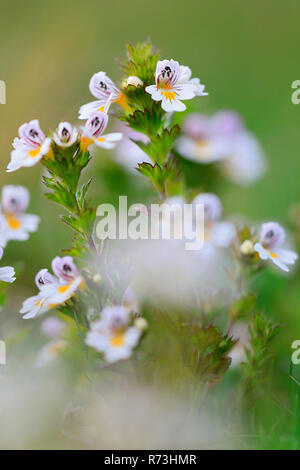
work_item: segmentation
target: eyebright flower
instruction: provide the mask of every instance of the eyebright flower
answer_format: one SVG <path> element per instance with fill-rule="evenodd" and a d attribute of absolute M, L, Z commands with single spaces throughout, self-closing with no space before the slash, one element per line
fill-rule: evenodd
<path fill-rule="evenodd" d="M 183 111 L 187 108 L 180 100 L 188 100 L 193 98 L 197 95 L 200 96 L 207 95 L 204 91 L 204 85 L 201 85 L 199 79 L 191 79 L 192 72 L 188 67 L 180 66 L 178 62 L 172 59 L 157 62 L 155 77 L 155 85 L 148 86 L 145 90 L 151 95 L 154 101 L 162 101 L 162 107 L 166 112 Z"/>
<path fill-rule="evenodd" d="M 14 268 L 10 267 L 6 266 L 8 267 L 1 267 L 0 270 L 0 281 L 11 283 L 15 281 L 16 280 Z M 3 250 L 0 246 L 0 259 L 2 258 L 3 254 Z"/>
<path fill-rule="evenodd" d="M 270 259 L 273 263 L 284 271 L 289 273 L 289 269 L 288 265 L 292 265 L 297 261 L 298 255 L 294 252 L 289 250 L 283 249 L 281 247 L 285 239 L 285 232 L 282 226 L 275 222 L 270 222 L 262 224 L 259 242 L 254 245 L 255 252 L 256 251 L 261 259 L 264 260 Z"/>
<path fill-rule="evenodd" d="M 101 71 L 93 75 L 90 81 L 89 87 L 90 91 L 98 100 L 89 103 L 82 106 L 79 111 L 79 119 L 88 119 L 94 113 L 100 111 L 105 111 L 112 103 L 116 103 L 120 104 L 123 108 L 128 110 L 128 106 L 124 95 L 118 88 L 112 80 L 107 76 L 105 72 Z"/>
<path fill-rule="evenodd" d="M 95 112 L 91 114 L 85 125 L 82 129 L 81 147 L 84 149 L 88 148 L 90 145 L 94 143 L 98 146 L 108 149 L 113 148 L 116 142 L 122 139 L 122 133 L 113 133 L 102 135 L 102 134 L 106 127 L 108 122 L 108 115 L 104 112 Z"/>
<path fill-rule="evenodd" d="M 203 204 L 204 208 L 204 246 L 208 244 L 212 246 L 221 247 L 228 247 L 232 242 L 236 233 L 234 225 L 230 222 L 220 221 L 222 214 L 222 205 L 220 199 L 215 195 L 211 193 L 202 193 L 194 198 L 192 205 Z"/>
<path fill-rule="evenodd" d="M 30 167 L 36 164 L 44 156 L 48 154 L 50 147 L 51 139 L 45 137 L 44 133 L 40 129 L 38 120 L 33 120 L 28 123 L 23 124 L 19 129 L 19 138 L 15 138 L 13 144 L 14 149 L 11 153 L 11 160 L 7 168 L 8 173 L 23 167 Z"/>
<path fill-rule="evenodd" d="M 106 307 L 101 314 L 101 319 L 91 324 L 91 328 L 87 335 L 86 340 L 87 345 L 88 345 L 103 353 L 106 360 L 111 363 L 121 360 L 127 359 L 131 356 L 132 350 L 137 344 L 142 334 L 141 329 L 137 328 L 135 325 L 131 326 L 131 318 L 128 309 L 122 306 Z"/>
<path fill-rule="evenodd" d="M 61 351 L 62 351 L 66 348 L 67 344 L 66 340 L 60 339 L 56 339 L 48 342 L 43 346 L 37 355 L 37 357 L 34 364 L 36 367 L 43 367 L 57 359 Z"/>
<path fill-rule="evenodd" d="M 26 188 L 22 186 L 7 185 L 2 188 L 1 212 L 0 216 L 1 220 L 2 235 L 4 245 L 10 240 L 27 240 L 29 237 L 29 233 L 35 232 L 37 230 L 40 219 L 37 215 L 24 213 L 28 206 L 30 197 L 29 192 Z"/>
<path fill-rule="evenodd" d="M 36 284 L 39 289 L 39 293 L 35 296 L 29 298 L 24 301 L 20 313 L 24 315 L 24 319 L 32 318 L 36 316 L 44 313 L 56 306 L 64 303 L 72 297 L 75 293 L 83 284 L 83 279 L 81 275 L 70 256 L 61 257 L 56 257 L 52 262 L 52 269 L 56 276 L 49 273 L 47 269 L 40 270 L 36 276 L 35 280 Z"/>
<path fill-rule="evenodd" d="M 53 138 L 56 144 L 61 147 L 69 147 L 75 143 L 77 139 L 78 134 L 77 129 L 73 128 L 71 124 L 67 122 L 61 122 L 58 126 L 57 131 L 54 133 Z"/>
<path fill-rule="evenodd" d="M 44 335 L 48 338 L 54 339 L 61 338 L 64 329 L 65 329 L 66 325 L 64 322 L 55 316 L 51 316 L 47 318 L 41 323 L 40 330 L 43 334 Z"/>
<path fill-rule="evenodd" d="M 240 116 L 234 111 L 226 110 L 218 112 L 212 116 L 208 116 L 195 113 L 188 116 L 183 124 L 183 135 L 177 140 L 176 147 L 179 153 L 186 158 L 204 164 L 212 163 L 216 162 L 223 173 L 236 184 L 244 185 L 248 185 L 254 182 L 261 177 L 265 169 L 265 158 L 260 145 L 255 138 L 246 128 Z"/>

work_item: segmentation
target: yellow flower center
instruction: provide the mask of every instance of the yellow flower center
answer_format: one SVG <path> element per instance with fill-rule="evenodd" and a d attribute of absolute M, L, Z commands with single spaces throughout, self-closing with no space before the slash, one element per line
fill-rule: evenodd
<path fill-rule="evenodd" d="M 37 156 L 40 152 L 41 148 L 39 145 L 36 149 L 32 150 L 31 149 L 28 153 L 30 157 L 31 156 L 33 158 Z"/>
<path fill-rule="evenodd" d="M 69 288 L 71 284 L 66 284 L 68 285 L 63 285 L 58 288 L 58 292 L 62 294 L 66 292 Z"/>
<path fill-rule="evenodd" d="M 110 342 L 112 346 L 117 347 L 119 347 L 123 345 L 125 340 L 124 339 L 124 333 L 118 333 L 116 334 L 110 338 Z"/>
<path fill-rule="evenodd" d="M 20 228 L 21 224 L 21 223 L 17 218 L 12 215 L 7 215 L 6 218 L 8 224 L 12 230 L 18 230 Z"/>
<path fill-rule="evenodd" d="M 81 139 L 81 147 L 82 151 L 86 151 L 89 146 L 94 142 L 93 139 L 88 138 L 83 136 Z"/>
<path fill-rule="evenodd" d="M 131 109 L 129 105 L 128 104 L 126 97 L 123 93 L 120 93 L 119 97 L 114 101 L 119 104 L 125 111 L 131 112 Z"/>
<path fill-rule="evenodd" d="M 272 253 L 269 249 L 266 249 L 266 250 L 272 258 L 276 259 L 277 257 L 278 259 L 278 255 L 276 253 Z"/>

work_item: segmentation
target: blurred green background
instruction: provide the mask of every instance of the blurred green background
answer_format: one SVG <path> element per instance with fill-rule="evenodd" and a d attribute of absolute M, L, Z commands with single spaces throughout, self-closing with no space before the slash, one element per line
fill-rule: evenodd
<path fill-rule="evenodd" d="M 267 155 L 269 167 L 265 177 L 252 187 L 244 188 L 225 182 L 220 193 L 226 213 L 242 213 L 254 220 L 276 220 L 288 225 L 290 205 L 300 199 L 300 131 L 300 105 L 292 105 L 291 98 L 293 80 L 300 79 L 299 64 L 299 30 L 300 4 L 298 0 L 255 0 L 244 2 L 237 0 L 218 1 L 178 0 L 144 2 L 139 0 L 112 0 L 108 2 L 92 0 L 12 1 L 2 0 L 0 20 L 0 79 L 7 83 L 7 105 L 0 105 L 0 184 L 23 184 L 31 190 L 30 212 L 41 215 L 40 229 L 26 242 L 10 242 L 5 254 L 4 263 L 19 266 L 20 274 L 14 288 L 14 298 L 8 302 L 8 310 L 15 318 L 20 299 L 34 292 L 33 275 L 42 267 L 50 265 L 51 260 L 61 248 L 70 246 L 71 231 L 57 219 L 61 211 L 45 198 L 40 180 L 42 165 L 8 174 L 4 171 L 10 158 L 11 144 L 22 122 L 38 118 L 42 129 L 47 132 L 64 119 L 76 124 L 79 106 L 93 100 L 88 88 L 89 79 L 93 73 L 104 69 L 115 82 L 121 79 L 115 59 L 124 55 L 126 41 L 135 42 L 150 37 L 155 46 L 161 48 L 163 57 L 177 59 L 180 63 L 191 66 L 194 76 L 199 77 L 209 93 L 207 98 L 197 100 L 196 109 L 202 112 L 212 112 L 225 108 L 233 109 L 241 113 L 249 129 L 258 137 Z M 291 341 L 300 337 L 300 283 L 299 274 L 293 279 L 268 272 L 260 280 L 258 306 L 288 326 L 276 352 L 282 355 L 282 387 L 286 386 Z M 92 193 L 95 204 L 115 200 L 121 193 L 144 199 L 150 191 L 139 182 L 134 191 L 135 179 L 120 169 L 111 160 L 109 152 L 97 154 L 88 172 L 96 178 Z"/>

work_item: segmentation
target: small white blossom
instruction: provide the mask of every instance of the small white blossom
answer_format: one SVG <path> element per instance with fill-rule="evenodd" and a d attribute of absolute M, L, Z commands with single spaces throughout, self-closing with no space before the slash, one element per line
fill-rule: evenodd
<path fill-rule="evenodd" d="M 42 367 L 47 365 L 52 362 L 59 357 L 59 354 L 66 348 L 67 344 L 66 340 L 60 339 L 56 339 L 46 343 L 41 349 L 37 355 L 37 357 L 34 364 L 36 367 Z"/>
<path fill-rule="evenodd" d="M 79 111 L 79 119 L 89 119 L 91 115 L 96 112 L 102 111 L 106 111 L 111 103 L 116 103 L 120 104 L 123 108 L 128 110 L 128 107 L 125 96 L 118 88 L 112 80 L 107 76 L 105 72 L 101 71 L 92 76 L 89 86 L 90 91 L 98 100 L 86 104 L 82 106 Z"/>
<path fill-rule="evenodd" d="M 176 147 L 179 153 L 187 159 L 203 164 L 216 163 L 221 171 L 231 180 L 235 183 L 245 186 L 251 184 L 261 177 L 265 170 L 265 157 L 260 145 L 253 135 L 247 130 L 240 116 L 234 111 L 226 110 L 217 112 L 214 116 L 210 116 L 194 113 L 189 115 L 185 120 L 183 124 L 183 135 L 177 140 Z"/>
<path fill-rule="evenodd" d="M 222 214 L 222 205 L 220 199 L 215 195 L 211 193 L 202 193 L 195 197 L 192 205 L 203 204 L 204 208 L 204 249 L 208 245 L 218 247 L 228 247 L 232 242 L 236 234 L 235 226 L 230 222 L 224 221 L 220 221 Z"/>
<path fill-rule="evenodd" d="M 265 260 L 269 259 L 277 266 L 285 272 L 289 272 L 289 265 L 294 265 L 298 257 L 298 255 L 293 251 L 281 248 L 282 245 L 285 239 L 285 232 L 282 226 L 275 222 L 270 222 L 262 224 L 259 242 L 254 245 L 254 250 L 259 254 L 260 259 Z"/>
<path fill-rule="evenodd" d="M 75 143 L 77 139 L 78 135 L 78 133 L 76 129 L 72 127 L 71 123 L 65 122 L 61 122 L 58 126 L 57 131 L 54 133 L 53 138 L 56 144 L 61 147 L 69 147 Z"/>
<path fill-rule="evenodd" d="M 180 66 L 178 62 L 172 59 L 157 62 L 155 77 L 155 85 L 148 86 L 145 90 L 151 95 L 154 101 L 162 101 L 162 107 L 166 112 L 183 111 L 187 108 L 180 100 L 188 100 L 194 98 L 196 95 L 201 96 L 208 94 L 204 92 L 204 86 L 200 84 L 199 79 L 191 79 L 191 71 L 188 67 Z"/>
<path fill-rule="evenodd" d="M 25 300 L 20 311 L 24 319 L 33 318 L 44 313 L 58 305 L 60 305 L 70 299 L 83 284 L 83 279 L 80 273 L 74 263 L 72 257 L 66 256 L 61 258 L 57 256 L 52 262 L 52 269 L 56 276 L 51 275 L 47 269 L 40 270 L 35 279 L 36 284 L 39 289 L 39 293 Z"/>
<path fill-rule="evenodd" d="M 3 247 L 10 240 L 27 240 L 29 237 L 29 233 L 35 232 L 37 230 L 40 219 L 37 215 L 24 213 L 28 206 L 30 197 L 28 190 L 22 186 L 7 185 L 2 188 L 1 212 L 0 217 L 1 221 L 2 243 Z"/>
<path fill-rule="evenodd" d="M 57 317 L 53 316 L 51 316 L 47 318 L 41 323 L 40 330 L 47 338 L 56 339 L 61 338 L 64 329 L 65 329 L 66 325 L 64 322 Z"/>
<path fill-rule="evenodd" d="M 36 164 L 43 156 L 47 155 L 50 149 L 51 139 L 45 137 L 44 133 L 40 129 L 38 120 L 33 120 L 28 123 L 23 124 L 19 129 L 19 138 L 15 138 L 13 144 L 14 149 L 11 153 L 11 160 L 7 168 L 8 173 L 14 171 L 22 167 L 30 167 Z"/>
<path fill-rule="evenodd" d="M 1 267 L 0 270 L 0 281 L 11 283 L 15 281 L 16 280 L 14 268 L 10 267 L 6 266 L 8 267 Z M 3 250 L 0 246 L 0 259 L 2 258 L 3 254 Z"/>
<path fill-rule="evenodd" d="M 93 143 L 103 148 L 110 149 L 114 147 L 116 142 L 122 139 L 122 133 L 111 133 L 103 135 L 103 133 L 107 125 L 108 121 L 108 115 L 104 112 L 99 112 L 95 112 L 91 114 L 85 125 L 82 129 L 81 147 L 84 149 L 88 148 Z"/>
<path fill-rule="evenodd" d="M 91 324 L 91 328 L 87 335 L 86 340 L 87 345 L 88 345 L 103 353 L 105 358 L 109 362 L 114 362 L 127 359 L 131 356 L 133 348 L 137 345 L 142 333 L 141 329 L 140 329 L 135 326 L 130 326 L 131 321 L 129 311 L 123 306 L 106 307 L 101 314 L 101 319 Z"/>

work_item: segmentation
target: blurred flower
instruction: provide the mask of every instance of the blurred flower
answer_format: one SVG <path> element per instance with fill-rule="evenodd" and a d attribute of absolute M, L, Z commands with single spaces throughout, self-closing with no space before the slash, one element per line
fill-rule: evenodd
<path fill-rule="evenodd" d="M 297 261 L 298 256 L 295 252 L 288 250 L 280 248 L 284 242 L 285 236 L 285 232 L 282 226 L 275 222 L 270 222 L 262 224 L 259 242 L 254 245 L 254 249 L 262 260 L 270 259 L 273 263 L 284 271 L 289 273 L 289 269 L 288 265 L 292 265 Z"/>
<path fill-rule="evenodd" d="M 60 352 L 67 346 L 67 342 L 63 340 L 59 339 L 55 339 L 46 343 L 39 352 L 36 359 L 35 364 L 35 366 L 40 367 L 44 366 L 50 363 L 54 360 L 59 357 Z"/>
<path fill-rule="evenodd" d="M 116 103 L 120 104 L 123 108 L 128 109 L 128 107 L 125 96 L 118 88 L 112 80 L 107 76 L 105 72 L 101 71 L 93 75 L 90 81 L 89 87 L 90 91 L 98 100 L 84 105 L 80 107 L 79 114 L 79 119 L 89 119 L 92 114 L 99 111 L 104 111 L 106 107 L 112 103 Z"/>
<path fill-rule="evenodd" d="M 215 195 L 211 193 L 202 193 L 195 197 L 192 205 L 203 204 L 204 208 L 204 250 L 208 244 L 211 248 L 212 246 L 219 247 L 228 247 L 232 242 L 236 234 L 235 226 L 230 222 L 220 221 L 222 214 L 222 205 L 220 199 Z"/>
<path fill-rule="evenodd" d="M 97 350 L 104 353 L 105 359 L 109 362 L 114 362 L 126 359 L 130 357 L 133 349 L 138 343 L 142 332 L 137 326 L 130 326 L 131 319 L 130 316 L 130 312 L 123 306 L 106 307 L 101 314 L 101 319 L 91 324 L 91 328 L 86 337 L 86 343 Z"/>
<path fill-rule="evenodd" d="M 54 133 L 53 138 L 56 144 L 61 147 L 69 147 L 75 143 L 77 139 L 78 133 L 76 129 L 72 127 L 71 123 L 65 122 L 61 122 L 58 126 L 57 131 Z"/>
<path fill-rule="evenodd" d="M 29 233 L 34 232 L 37 230 L 40 219 L 37 215 L 31 214 L 24 214 L 24 212 L 28 207 L 30 196 L 28 191 L 25 187 L 21 186 L 8 185 L 3 187 L 2 191 L 1 210 L 0 216 L 1 220 L 2 241 L 3 247 L 10 240 L 27 240 L 29 237 Z"/>
<path fill-rule="evenodd" d="M 204 86 L 200 84 L 199 79 L 191 79 L 191 71 L 188 67 L 180 66 L 178 62 L 172 59 L 157 62 L 155 77 L 155 85 L 148 86 L 145 90 L 151 95 L 154 101 L 162 101 L 162 107 L 166 112 L 183 111 L 187 108 L 180 100 L 186 100 L 194 98 L 197 95 L 207 95 L 203 92 Z"/>
<path fill-rule="evenodd" d="M 70 299 L 81 286 L 83 283 L 83 279 L 70 256 L 67 256 L 62 258 L 56 257 L 52 262 L 52 268 L 56 276 L 52 276 L 47 269 L 42 269 L 36 276 L 35 280 L 36 284 L 39 289 L 39 293 L 25 300 L 20 311 L 24 319 L 33 318 L 46 312 L 52 308 L 65 302 Z"/>
<path fill-rule="evenodd" d="M 261 178 L 265 171 L 266 165 L 265 157 L 259 143 L 251 133 L 246 131 L 239 134 L 233 141 L 232 149 L 229 156 L 223 160 L 220 164 L 223 171 L 230 180 L 236 184 L 247 186 L 252 184 L 256 181 Z"/>
<path fill-rule="evenodd" d="M 61 337 L 62 333 L 66 326 L 66 325 L 63 321 L 58 318 L 54 316 L 53 316 L 46 318 L 41 324 L 40 329 L 43 334 L 47 337 L 52 339 L 56 339 Z"/>
<path fill-rule="evenodd" d="M 260 145 L 251 133 L 247 131 L 241 118 L 235 111 L 219 111 L 212 117 L 199 114 L 190 114 L 183 123 L 183 135 L 178 140 L 176 146 L 179 153 L 186 158 L 201 163 L 210 163 L 217 162 L 220 168 L 233 182 L 243 185 L 247 185 L 252 183 L 261 177 L 265 169 L 265 159 Z"/>
<path fill-rule="evenodd" d="M 140 142 L 146 144 L 149 142 L 149 138 L 145 134 L 132 130 L 129 126 L 122 123 L 120 129 L 124 137 L 121 141 L 116 147 L 115 156 L 115 160 L 129 171 L 133 171 L 137 168 L 139 163 L 147 162 L 148 163 L 153 163 L 149 156 L 141 149 L 137 143 Z M 138 174 L 135 170 L 135 174 Z"/>
<path fill-rule="evenodd" d="M 11 283 L 15 281 L 16 280 L 14 268 L 10 267 L 6 266 L 8 267 L 1 267 L 0 270 L 0 281 Z M 0 259 L 2 258 L 3 254 L 3 250 L 0 246 Z"/>
<path fill-rule="evenodd" d="M 30 167 L 36 164 L 44 156 L 48 154 L 50 147 L 51 139 L 45 137 L 44 133 L 40 129 L 38 120 L 33 120 L 28 123 L 23 124 L 19 129 L 19 134 L 20 138 L 15 138 L 13 144 L 14 149 L 11 153 L 11 161 L 7 168 L 8 172 L 14 171 L 22 167 Z"/>
<path fill-rule="evenodd" d="M 136 314 L 140 313 L 140 306 L 135 291 L 130 287 L 128 287 L 125 291 L 122 299 L 122 303 L 125 308 L 130 312 L 132 312 Z"/>
<path fill-rule="evenodd" d="M 102 134 L 106 127 L 108 122 L 108 115 L 104 112 L 95 112 L 91 114 L 85 125 L 82 129 L 82 134 L 81 145 L 84 150 L 94 143 L 98 146 L 109 149 L 114 147 L 116 142 L 122 139 L 122 133 L 113 133 L 102 135 Z"/>

